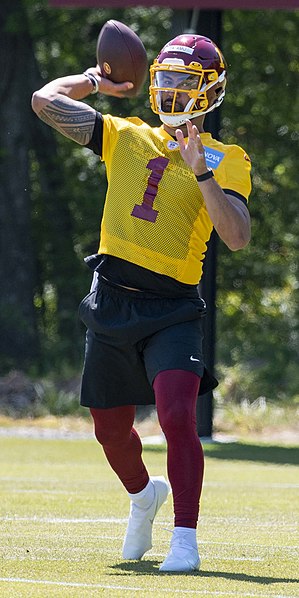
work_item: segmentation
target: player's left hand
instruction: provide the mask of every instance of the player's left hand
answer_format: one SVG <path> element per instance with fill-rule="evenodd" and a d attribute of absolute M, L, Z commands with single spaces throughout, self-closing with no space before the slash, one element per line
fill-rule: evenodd
<path fill-rule="evenodd" d="M 185 144 L 183 132 L 179 129 L 176 130 L 176 138 L 179 144 L 179 146 L 182 157 L 186 163 L 193 171 L 196 176 L 200 175 L 204 173 L 208 170 L 205 159 L 205 155 L 203 146 L 200 138 L 200 134 L 196 125 L 192 124 L 190 120 L 186 121 L 188 135 L 188 139 L 187 144 Z"/>

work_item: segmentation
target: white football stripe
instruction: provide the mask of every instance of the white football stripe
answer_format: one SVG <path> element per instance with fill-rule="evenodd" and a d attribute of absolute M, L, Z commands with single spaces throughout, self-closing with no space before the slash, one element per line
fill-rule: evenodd
<path fill-rule="evenodd" d="M 143 587 L 126 586 L 107 584 L 98 584 L 74 582 L 67 582 L 47 580 L 26 579 L 26 578 L 0 577 L 0 582 L 49 585 L 64 587 L 73 587 L 97 589 L 107 589 L 137 592 L 145 591 Z M 198 590 L 178 589 L 162 588 L 158 587 L 152 590 L 154 591 L 161 591 L 165 593 L 178 594 L 176 593 L 193 594 L 198 594 Z M 236 596 L 235 591 L 230 592 L 206 590 L 200 589 L 200 595 L 219 596 Z M 255 593 L 244 593 L 238 592 L 238 596 L 249 598 L 264 598 L 265 594 Z M 271 598 L 292 598 L 292 595 L 274 594 L 270 594 Z"/>

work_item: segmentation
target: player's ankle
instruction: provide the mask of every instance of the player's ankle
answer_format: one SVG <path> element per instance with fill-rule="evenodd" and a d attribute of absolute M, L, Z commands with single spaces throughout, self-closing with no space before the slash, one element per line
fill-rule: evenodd
<path fill-rule="evenodd" d="M 148 508 L 152 505 L 155 495 L 155 490 L 153 482 L 150 479 L 144 489 L 137 493 L 128 493 L 130 498 L 134 504 L 143 509 L 147 509 Z"/>
<path fill-rule="evenodd" d="M 176 526 L 173 531 L 173 539 L 176 538 L 181 537 L 185 539 L 191 546 L 197 547 L 196 530 L 196 528 L 190 528 L 178 526 Z"/>

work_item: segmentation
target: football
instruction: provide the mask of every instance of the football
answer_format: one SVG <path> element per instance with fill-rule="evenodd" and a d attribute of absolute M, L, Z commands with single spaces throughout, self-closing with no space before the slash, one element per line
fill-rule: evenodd
<path fill-rule="evenodd" d="M 141 40 L 134 31 L 124 24 L 115 20 L 109 20 L 103 26 L 98 37 L 96 52 L 97 62 L 101 69 L 102 76 L 107 78 L 116 83 L 120 83 L 130 81 L 134 84 L 134 88 L 125 92 L 126 96 L 133 97 L 140 93 L 148 73 L 148 62 L 145 48 Z"/>

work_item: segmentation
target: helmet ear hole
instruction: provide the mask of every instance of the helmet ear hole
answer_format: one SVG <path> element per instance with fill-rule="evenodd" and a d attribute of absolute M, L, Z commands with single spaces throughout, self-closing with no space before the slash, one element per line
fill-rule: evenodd
<path fill-rule="evenodd" d="M 218 95 L 222 92 L 223 88 L 221 87 L 219 87 L 215 89 L 215 94 Z"/>

